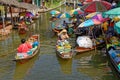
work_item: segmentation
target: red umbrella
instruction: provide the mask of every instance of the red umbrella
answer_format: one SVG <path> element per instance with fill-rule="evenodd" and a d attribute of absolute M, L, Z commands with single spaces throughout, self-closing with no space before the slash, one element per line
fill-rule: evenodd
<path fill-rule="evenodd" d="M 80 9 L 83 10 L 85 12 L 91 13 L 92 12 L 103 12 L 108 10 L 111 9 L 111 3 L 110 3 L 106 1 L 94 1 L 92 2 L 91 2 L 87 4 L 86 4 Z"/>
<path fill-rule="evenodd" d="M 102 1 L 100 0 L 86 0 L 82 3 L 84 4 L 82 5 L 87 4 L 94 1 Z"/>

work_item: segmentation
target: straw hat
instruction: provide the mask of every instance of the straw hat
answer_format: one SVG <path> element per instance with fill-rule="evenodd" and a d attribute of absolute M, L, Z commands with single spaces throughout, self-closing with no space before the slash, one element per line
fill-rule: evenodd
<path fill-rule="evenodd" d="M 68 30 L 64 29 L 59 33 L 58 34 L 59 37 L 62 33 L 67 33 L 67 31 Z"/>

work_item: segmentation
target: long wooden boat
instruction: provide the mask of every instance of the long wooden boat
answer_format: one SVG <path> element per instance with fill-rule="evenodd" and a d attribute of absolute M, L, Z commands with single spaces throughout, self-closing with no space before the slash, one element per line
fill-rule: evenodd
<path fill-rule="evenodd" d="M 30 55 L 24 58 L 18 58 L 16 54 L 14 61 L 15 60 L 16 61 L 28 60 L 32 58 L 36 55 L 37 55 L 38 52 L 40 48 L 40 44 L 39 44 L 36 49 L 32 52 L 32 55 Z M 37 39 L 38 39 L 39 42 L 39 35 L 37 34 L 34 35 L 33 35 L 30 37 Z"/>
<path fill-rule="evenodd" d="M 75 51 L 81 53 L 86 52 L 97 49 L 99 46 L 103 45 L 104 48 L 105 44 L 104 46 L 105 42 L 104 41 L 99 43 L 98 43 L 94 46 L 93 46 L 90 48 L 86 48 L 77 46 L 75 47 Z"/>
<path fill-rule="evenodd" d="M 76 52 L 81 52 L 81 53 L 90 51 L 95 49 L 96 47 L 95 46 L 91 48 L 86 48 L 77 46 L 75 49 Z"/>
<path fill-rule="evenodd" d="M 0 24 L 0 35 L 6 35 L 10 34 L 12 29 L 12 25 L 10 24 L 5 25 L 4 29 L 3 27 L 4 26 Z"/>
<path fill-rule="evenodd" d="M 110 48 L 107 52 L 107 55 L 112 65 L 116 72 L 118 77 L 120 77 L 120 48 L 119 50 L 115 50 L 111 48 L 111 50 Z"/>
<path fill-rule="evenodd" d="M 64 49 L 61 49 L 61 50 L 59 49 L 60 47 L 58 44 L 56 44 L 56 53 L 59 57 L 63 59 L 71 59 L 73 54 L 72 52 L 71 46 L 66 47 L 64 46 Z M 62 48 L 62 47 L 61 48 Z M 61 51 L 62 50 L 62 51 Z"/>

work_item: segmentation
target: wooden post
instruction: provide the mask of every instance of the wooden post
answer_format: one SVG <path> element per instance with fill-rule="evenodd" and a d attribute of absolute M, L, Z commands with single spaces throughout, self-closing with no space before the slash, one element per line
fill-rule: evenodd
<path fill-rule="evenodd" d="M 4 11 L 2 11 L 2 18 L 3 26 L 2 24 L 3 28 L 3 29 L 5 33 L 5 26 L 4 15 Z"/>
<path fill-rule="evenodd" d="M 12 7 L 10 5 L 10 12 L 11 18 L 12 28 L 13 26 L 13 18 L 12 11 Z"/>
<path fill-rule="evenodd" d="M 7 18 L 7 6 L 5 4 L 4 8 L 5 14 L 5 21 Z"/>
<path fill-rule="evenodd" d="M 74 1 L 74 10 L 75 8 L 75 0 Z"/>

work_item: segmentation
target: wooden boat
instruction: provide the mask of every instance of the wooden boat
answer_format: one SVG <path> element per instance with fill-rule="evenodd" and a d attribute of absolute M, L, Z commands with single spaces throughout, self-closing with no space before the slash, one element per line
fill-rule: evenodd
<path fill-rule="evenodd" d="M 72 58 L 73 52 L 72 54 L 72 50 L 70 44 L 67 46 L 65 45 L 61 47 L 58 43 L 56 46 L 56 54 L 63 59 L 68 59 Z M 62 48 L 64 49 L 59 49 Z"/>
<path fill-rule="evenodd" d="M 73 55 L 72 51 L 71 51 L 67 53 L 60 53 L 59 51 L 55 52 L 57 53 L 57 55 L 63 59 L 71 59 L 72 57 L 72 53 Z"/>
<path fill-rule="evenodd" d="M 64 29 L 60 29 L 54 28 L 53 29 L 52 28 L 53 32 L 58 33 Z"/>
<path fill-rule="evenodd" d="M 96 42 L 96 45 L 91 47 L 92 48 L 86 48 L 77 46 L 75 47 L 75 51 L 81 53 L 86 52 L 97 49 L 99 47 L 101 47 L 99 46 L 104 47 L 105 45 L 105 41 L 101 41 L 103 42 Z M 100 45 L 104 45 L 102 46 Z"/>
<path fill-rule="evenodd" d="M 59 22 L 58 24 L 59 20 L 57 23 L 57 19 L 56 21 L 54 21 L 51 23 L 52 31 L 56 33 L 58 33 L 64 29 L 61 25 Z"/>
<path fill-rule="evenodd" d="M 12 29 L 12 25 L 10 24 L 5 25 L 4 29 L 2 24 L 0 24 L 0 35 L 6 35 L 10 34 Z"/>
<path fill-rule="evenodd" d="M 40 48 L 40 44 L 39 44 L 36 49 L 32 52 L 32 55 L 30 55 L 24 58 L 18 58 L 16 54 L 15 58 L 15 61 L 19 61 L 28 60 L 34 57 L 38 52 Z M 30 36 L 33 38 L 38 39 L 37 41 L 39 41 L 39 35 L 37 34 L 35 35 Z M 29 37 L 28 39 L 30 39 Z"/>
<path fill-rule="evenodd" d="M 95 46 L 91 48 L 86 48 L 77 46 L 75 49 L 76 52 L 81 52 L 81 53 L 90 51 L 95 49 L 96 47 Z"/>
<path fill-rule="evenodd" d="M 20 25 L 18 28 L 19 35 L 20 34 L 25 34 L 28 30 L 27 25 L 23 26 Z"/>
<path fill-rule="evenodd" d="M 117 73 L 117 77 L 118 75 L 120 78 L 120 49 L 118 50 L 116 50 L 113 48 L 110 49 L 109 47 L 109 51 L 108 49 L 107 54 L 111 63 L 113 67 Z"/>

